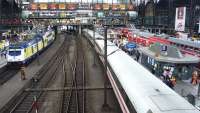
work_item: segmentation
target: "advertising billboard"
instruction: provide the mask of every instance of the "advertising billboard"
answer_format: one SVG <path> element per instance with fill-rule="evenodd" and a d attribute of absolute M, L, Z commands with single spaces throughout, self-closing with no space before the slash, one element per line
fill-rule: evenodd
<path fill-rule="evenodd" d="M 73 10 L 77 9 L 77 5 L 75 4 L 68 4 L 67 7 L 68 10 Z"/>
<path fill-rule="evenodd" d="M 128 9 L 129 11 L 133 11 L 135 7 L 133 6 L 135 5 L 129 4 L 128 5 Z"/>
<path fill-rule="evenodd" d="M 101 4 L 95 4 L 95 10 L 101 10 L 102 9 Z"/>
<path fill-rule="evenodd" d="M 64 4 L 59 4 L 59 9 L 63 10 L 66 9 L 66 5 Z"/>
<path fill-rule="evenodd" d="M 186 11 L 186 7 L 179 7 L 177 8 L 176 9 L 175 25 L 175 30 L 178 31 L 185 31 L 185 23 Z"/>
<path fill-rule="evenodd" d="M 109 10 L 109 4 L 103 4 L 103 10 Z"/>
<path fill-rule="evenodd" d="M 126 9 L 126 5 L 124 4 L 120 4 L 119 6 L 120 10 L 125 10 Z"/>
<path fill-rule="evenodd" d="M 112 10 L 118 10 L 118 4 L 112 4 Z"/>
<path fill-rule="evenodd" d="M 45 10 L 48 9 L 48 5 L 46 4 L 40 4 L 39 6 L 41 10 Z"/>
<path fill-rule="evenodd" d="M 31 9 L 33 10 L 37 10 L 38 9 L 37 4 L 31 4 Z"/>
<path fill-rule="evenodd" d="M 53 9 L 53 10 L 57 9 L 57 4 L 49 4 L 49 9 Z"/>

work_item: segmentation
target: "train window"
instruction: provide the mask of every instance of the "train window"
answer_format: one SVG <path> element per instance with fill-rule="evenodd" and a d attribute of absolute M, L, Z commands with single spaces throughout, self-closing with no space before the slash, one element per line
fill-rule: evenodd
<path fill-rule="evenodd" d="M 25 54 L 26 52 L 26 47 L 24 50 Z"/>
<path fill-rule="evenodd" d="M 12 56 L 17 56 L 21 55 L 21 51 L 9 51 L 9 55 Z"/>

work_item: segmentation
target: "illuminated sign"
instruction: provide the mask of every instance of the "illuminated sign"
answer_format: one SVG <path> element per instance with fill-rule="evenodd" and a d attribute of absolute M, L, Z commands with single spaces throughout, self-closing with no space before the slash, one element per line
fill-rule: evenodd
<path fill-rule="evenodd" d="M 67 8 L 70 10 L 75 10 L 76 8 L 76 4 L 68 4 Z"/>
<path fill-rule="evenodd" d="M 65 12 L 61 12 L 60 15 L 61 19 L 62 18 L 66 17 L 66 13 Z"/>
<path fill-rule="evenodd" d="M 82 10 L 86 10 L 91 9 L 90 6 L 90 4 L 88 3 L 80 3 L 78 6 L 79 9 Z"/>
<path fill-rule="evenodd" d="M 112 10 L 118 10 L 118 5 L 117 4 L 113 4 L 112 6 Z"/>
<path fill-rule="evenodd" d="M 49 8 L 47 6 L 49 5 L 46 4 L 40 4 L 40 8 L 41 10 L 45 10 Z"/>
<path fill-rule="evenodd" d="M 57 4 L 49 4 L 49 9 L 57 9 Z"/>
<path fill-rule="evenodd" d="M 120 4 L 119 6 L 120 10 L 125 10 L 126 9 L 126 5 L 124 4 Z"/>
<path fill-rule="evenodd" d="M 97 17 L 104 17 L 104 13 L 102 12 L 98 12 L 97 15 Z"/>
<path fill-rule="evenodd" d="M 59 4 L 59 9 L 65 9 L 65 7 L 66 9 L 65 4 Z"/>
<path fill-rule="evenodd" d="M 36 10 L 38 8 L 37 5 L 38 4 L 31 4 L 31 8 L 32 10 Z"/>
<path fill-rule="evenodd" d="M 175 30 L 178 31 L 185 31 L 185 26 L 186 12 L 186 7 L 178 7 L 177 9 L 176 7 L 176 12 L 175 25 Z"/>
<path fill-rule="evenodd" d="M 103 10 L 109 10 L 109 4 L 103 4 Z"/>
<path fill-rule="evenodd" d="M 101 4 L 95 4 L 95 10 L 101 10 L 102 6 L 101 8 Z"/>
<path fill-rule="evenodd" d="M 134 10 L 134 5 L 130 4 L 128 6 L 128 10 Z"/>

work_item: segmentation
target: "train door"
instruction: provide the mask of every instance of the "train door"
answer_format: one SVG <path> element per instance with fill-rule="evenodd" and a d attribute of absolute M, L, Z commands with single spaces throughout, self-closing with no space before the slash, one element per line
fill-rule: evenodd
<path fill-rule="evenodd" d="M 34 47 L 32 45 L 31 48 L 32 54 L 34 54 Z"/>
<path fill-rule="evenodd" d="M 46 47 L 44 45 L 44 38 L 42 38 L 42 48 Z"/>

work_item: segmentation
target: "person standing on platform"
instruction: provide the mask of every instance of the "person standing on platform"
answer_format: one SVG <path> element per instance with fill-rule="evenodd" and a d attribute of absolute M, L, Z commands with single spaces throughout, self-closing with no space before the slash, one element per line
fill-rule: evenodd
<path fill-rule="evenodd" d="M 136 61 L 139 61 L 140 54 L 138 50 L 137 49 L 135 54 L 136 56 Z"/>
<path fill-rule="evenodd" d="M 24 64 L 21 68 L 21 80 L 26 80 L 25 68 Z"/>
<path fill-rule="evenodd" d="M 192 80 L 191 81 L 192 85 L 197 85 L 198 81 L 198 72 L 196 71 L 195 70 L 192 74 Z"/>

